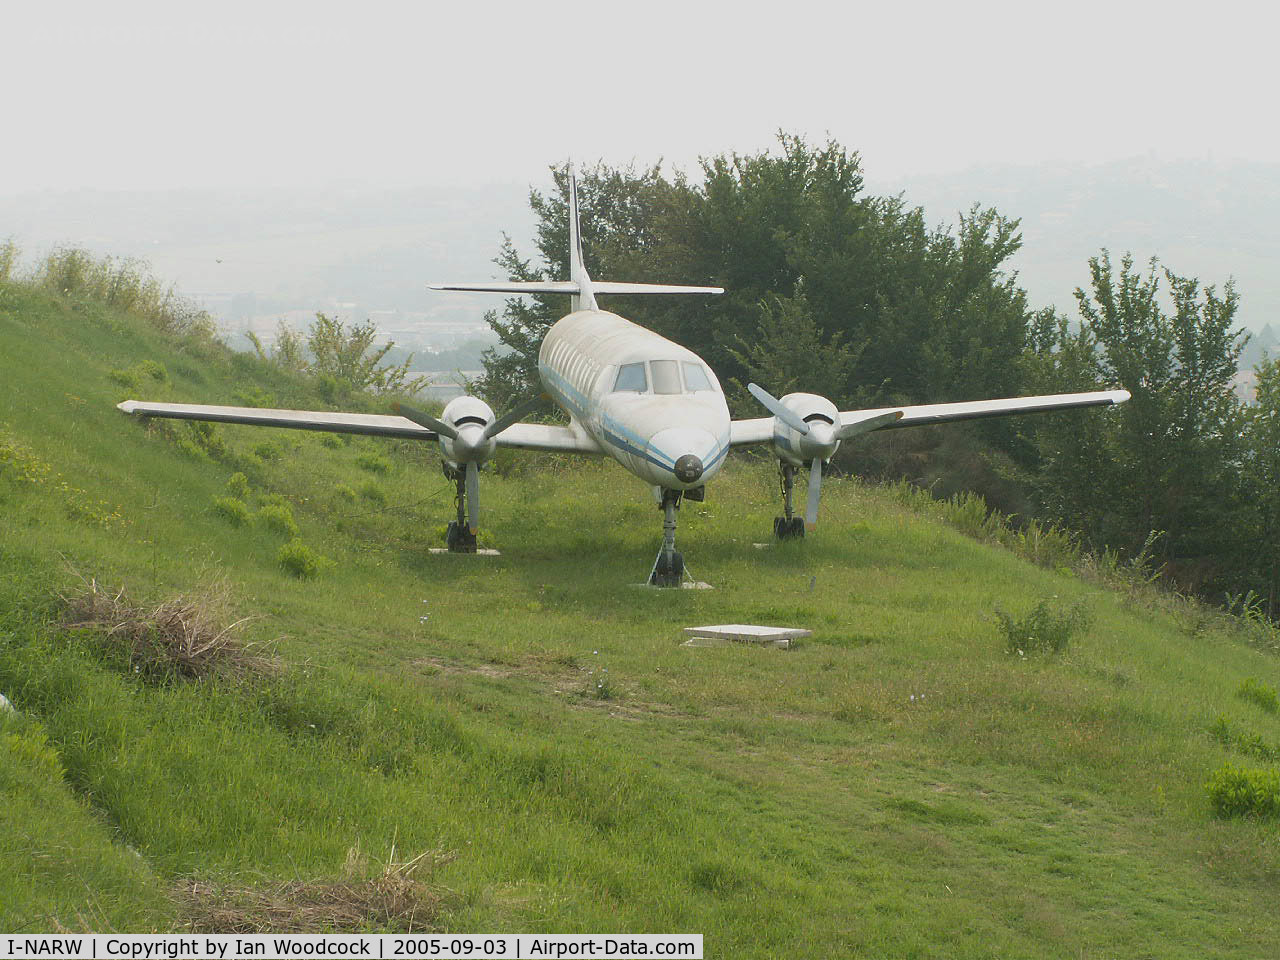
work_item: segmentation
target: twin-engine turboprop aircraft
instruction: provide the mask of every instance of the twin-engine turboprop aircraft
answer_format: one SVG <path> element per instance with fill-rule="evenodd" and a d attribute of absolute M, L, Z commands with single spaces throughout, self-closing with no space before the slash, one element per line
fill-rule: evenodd
<path fill-rule="evenodd" d="M 569 177 L 570 277 L 568 281 L 431 284 L 432 289 L 518 294 L 563 293 L 571 297 L 571 312 L 550 328 L 541 345 L 538 368 L 544 391 L 569 415 L 568 426 L 517 422 L 537 404 L 536 398 L 499 417 L 481 399 L 467 395 L 450 401 L 438 419 L 405 405 L 397 405 L 397 416 L 124 401 L 118 408 L 137 415 L 412 438 L 439 442 L 446 475 L 457 483 L 457 520 L 449 524 L 447 540 L 451 552 L 475 552 L 479 517 L 479 470 L 499 446 L 613 457 L 625 469 L 653 487 L 664 513 L 664 537 L 648 581 L 655 586 L 682 586 L 685 576 L 683 557 L 675 548 L 676 515 L 682 499 L 703 500 L 705 486 L 722 468 L 731 447 L 769 442 L 781 464 L 784 514 L 773 522 L 778 538 L 801 536 L 816 524 L 823 468 L 844 440 L 874 430 L 1023 413 L 1115 404 L 1129 399 L 1128 391 L 1116 390 L 840 412 L 828 398 L 795 392 L 778 399 L 753 383 L 748 390 L 773 416 L 733 421 L 716 375 L 695 353 L 596 305 L 597 294 L 720 294 L 721 288 L 592 281 L 583 263 L 575 179 Z M 795 472 L 808 467 L 807 501 L 803 521 L 794 515 L 792 500 Z"/>

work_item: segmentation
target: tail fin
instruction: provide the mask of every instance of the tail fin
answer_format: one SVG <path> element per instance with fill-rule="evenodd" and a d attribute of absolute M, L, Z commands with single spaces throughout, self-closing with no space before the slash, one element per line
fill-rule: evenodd
<path fill-rule="evenodd" d="M 720 294 L 725 291 L 720 287 L 592 281 L 585 267 L 582 251 L 576 179 L 571 165 L 568 172 L 569 181 L 568 214 L 569 246 L 569 281 L 520 281 L 465 283 L 440 283 L 428 284 L 429 289 L 447 291 L 462 291 L 519 294 L 540 294 L 557 293 L 571 295 L 571 311 L 599 309 L 595 297 L 596 293 L 615 294 Z"/>
<path fill-rule="evenodd" d="M 569 232 L 569 268 L 570 282 L 578 285 L 578 293 L 571 295 L 571 310 L 575 312 L 581 309 L 598 310 L 590 279 L 584 263 L 582 251 L 576 180 L 576 175 L 571 164 L 568 169 L 569 189 L 568 228 Z"/>

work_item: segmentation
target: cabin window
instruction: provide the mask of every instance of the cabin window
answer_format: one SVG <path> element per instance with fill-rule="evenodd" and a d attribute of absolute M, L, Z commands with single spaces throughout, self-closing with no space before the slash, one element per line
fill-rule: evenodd
<path fill-rule="evenodd" d="M 685 384 L 687 391 L 691 393 L 702 391 L 713 391 L 712 385 L 705 369 L 701 364 L 690 362 L 683 363 Z"/>
<path fill-rule="evenodd" d="M 614 392 L 646 392 L 648 385 L 643 362 L 620 365 L 614 388 Z"/>
<path fill-rule="evenodd" d="M 683 392 L 680 378 L 678 362 L 671 360 L 655 360 L 650 363 L 654 386 L 654 392 L 658 394 L 678 394 Z"/>

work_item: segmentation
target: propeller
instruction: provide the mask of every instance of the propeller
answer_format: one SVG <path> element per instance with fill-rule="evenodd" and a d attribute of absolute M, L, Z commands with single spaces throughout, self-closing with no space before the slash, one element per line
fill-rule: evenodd
<path fill-rule="evenodd" d="M 493 452 L 492 440 L 538 406 L 545 397 L 544 393 L 523 402 L 482 428 L 470 425 L 459 428 L 415 408 L 401 403 L 393 403 L 393 410 L 400 415 L 455 442 L 454 453 L 463 466 L 468 527 L 472 535 L 477 534 L 479 523 L 479 464 Z"/>
<path fill-rule="evenodd" d="M 901 409 L 882 413 L 850 414 L 846 420 L 837 414 L 834 406 L 820 397 L 810 396 L 807 402 L 817 406 L 808 421 L 755 383 L 749 383 L 748 391 L 777 418 L 795 431 L 799 436 L 786 459 L 794 458 L 800 461 L 810 461 L 805 517 L 806 529 L 812 531 L 816 525 L 820 503 L 823 463 L 831 458 L 842 440 L 877 429 L 901 418 L 904 414 Z M 829 421 L 833 415 L 836 419 L 835 424 Z"/>
<path fill-rule="evenodd" d="M 756 399 L 772 413 L 782 421 L 802 435 L 808 435 L 810 431 L 808 424 L 793 411 L 788 408 L 761 387 L 753 382 L 748 384 L 747 388 L 751 395 Z"/>
<path fill-rule="evenodd" d="M 548 398 L 548 394 L 539 394 L 517 406 L 501 417 L 496 419 L 485 428 L 483 436 L 486 440 L 495 437 L 526 415 L 534 410 L 543 400 Z"/>
<path fill-rule="evenodd" d="M 820 457 L 815 456 L 812 461 L 809 477 L 808 490 L 805 515 L 805 521 L 806 529 L 810 531 L 815 530 L 818 513 L 822 475 L 822 461 Z"/>
<path fill-rule="evenodd" d="M 452 440 L 456 440 L 459 432 L 451 425 L 414 408 L 396 401 L 392 405 L 393 411 L 409 420 L 446 437 Z"/>

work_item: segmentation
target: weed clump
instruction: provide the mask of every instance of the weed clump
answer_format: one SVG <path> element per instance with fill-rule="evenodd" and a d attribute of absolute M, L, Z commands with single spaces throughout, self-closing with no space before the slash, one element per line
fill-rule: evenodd
<path fill-rule="evenodd" d="M 283 504 L 269 504 L 259 509 L 256 515 L 256 521 L 271 531 L 295 539 L 299 531 L 290 506 Z"/>
<path fill-rule="evenodd" d="M 1275 714 L 1280 711 L 1280 698 L 1275 687 L 1252 678 L 1247 678 L 1237 690 L 1237 696 L 1259 707 L 1268 713 Z"/>
<path fill-rule="evenodd" d="M 416 875 L 422 867 L 433 868 L 448 862 L 452 857 L 428 851 L 407 862 L 388 862 L 380 876 L 360 881 L 349 876 L 337 882 L 292 881 L 271 889 L 219 887 L 192 879 L 184 881 L 179 895 L 186 908 L 191 933 L 291 933 L 377 929 L 393 932 L 417 932 L 431 930 L 445 900 L 445 890 L 430 885 Z M 355 874 L 362 861 L 357 851 L 351 851 L 345 873 Z"/>
<path fill-rule="evenodd" d="M 295 538 L 281 547 L 277 555 L 278 564 L 288 572 L 297 577 L 307 579 L 315 577 L 321 570 L 333 565 L 331 561 L 309 548 L 300 540 Z"/>
<path fill-rule="evenodd" d="M 387 499 L 385 491 L 374 481 L 370 478 L 361 483 L 358 488 L 358 493 L 362 498 L 380 506 L 385 505 Z"/>
<path fill-rule="evenodd" d="M 241 500 L 235 497 L 216 497 L 214 501 L 214 508 L 216 513 L 233 526 L 238 527 L 246 526 L 250 519 L 250 514 L 247 505 Z"/>
<path fill-rule="evenodd" d="M 225 587 L 212 587 L 203 595 L 182 595 L 149 607 L 132 603 L 122 589 L 112 594 L 91 578 L 76 595 L 61 597 L 64 606 L 63 623 L 67 628 L 96 630 L 109 647 L 123 651 L 132 669 L 154 683 L 177 679 L 196 679 L 220 672 L 241 675 L 274 671 L 274 661 L 257 653 L 239 640 L 239 630 L 255 617 L 244 617 L 223 626 L 220 614 L 227 604 Z"/>
<path fill-rule="evenodd" d="M 1225 715 L 1219 715 L 1209 727 L 1209 732 L 1216 740 L 1240 753 L 1270 762 L 1280 761 L 1280 745 L 1269 743 L 1256 733 L 1247 733 L 1236 729 Z"/>
<path fill-rule="evenodd" d="M 376 454 L 363 454 L 357 458 L 357 465 L 363 469 L 372 473 L 384 475 L 390 471 L 391 463 L 385 458 Z"/>
<path fill-rule="evenodd" d="M 1274 770 L 1238 767 L 1228 763 L 1213 774 L 1205 785 L 1214 813 L 1223 818 L 1242 816 L 1267 818 L 1280 816 L 1280 772 Z"/>
<path fill-rule="evenodd" d="M 1078 603 L 1064 609 L 1054 602 L 1057 597 L 1041 599 L 1024 617 L 1017 618 L 998 608 L 994 612 L 1005 636 L 1007 652 L 1021 656 L 1034 652 L 1059 653 L 1066 649 L 1072 639 L 1088 628 L 1091 618 L 1082 604 Z"/>

